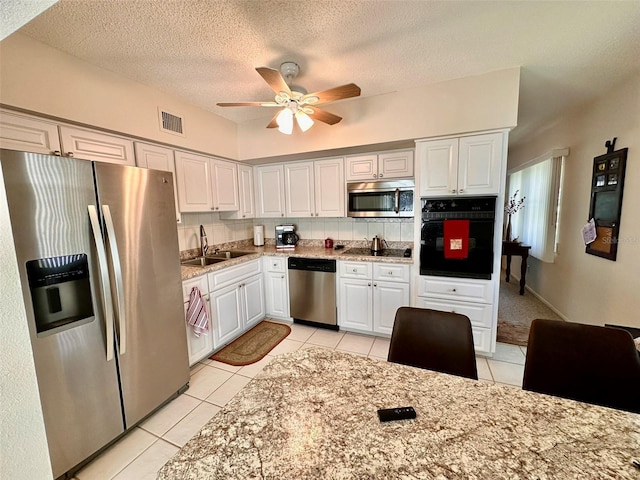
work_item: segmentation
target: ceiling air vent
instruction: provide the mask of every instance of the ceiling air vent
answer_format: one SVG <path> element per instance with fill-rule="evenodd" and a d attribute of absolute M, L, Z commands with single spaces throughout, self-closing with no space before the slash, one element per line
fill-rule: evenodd
<path fill-rule="evenodd" d="M 177 135 L 184 136 L 183 123 L 183 119 L 180 117 L 167 112 L 163 109 L 159 107 L 159 113 L 160 129 L 161 131 Z"/>

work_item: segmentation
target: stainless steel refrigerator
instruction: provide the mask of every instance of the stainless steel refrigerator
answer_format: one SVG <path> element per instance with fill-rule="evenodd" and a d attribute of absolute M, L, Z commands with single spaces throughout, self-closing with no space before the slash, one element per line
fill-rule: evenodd
<path fill-rule="evenodd" d="M 189 372 L 172 180 L 171 173 L 56 156 L 0 150 L 0 155 L 38 382 L 54 478 L 74 468 L 185 388 L 189 380 Z"/>

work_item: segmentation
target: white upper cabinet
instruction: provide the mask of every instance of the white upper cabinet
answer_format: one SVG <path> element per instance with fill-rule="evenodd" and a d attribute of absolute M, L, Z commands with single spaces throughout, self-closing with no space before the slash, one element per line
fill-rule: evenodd
<path fill-rule="evenodd" d="M 413 150 L 407 150 L 403 151 L 395 151 L 378 154 L 378 179 L 382 179 L 408 177 L 413 177 L 414 173 L 414 154 Z"/>
<path fill-rule="evenodd" d="M 236 211 L 239 209 L 238 188 L 238 177 L 237 164 L 217 159 L 210 159 L 210 167 L 212 194 L 212 209 L 216 211 Z"/>
<path fill-rule="evenodd" d="M 297 162 L 284 165 L 285 179 L 285 195 L 286 217 L 303 217 L 316 216 L 315 207 L 314 182 L 314 169 L 313 162 Z"/>
<path fill-rule="evenodd" d="M 176 210 L 176 217 L 178 224 L 181 220 L 181 216 L 178 203 L 177 184 L 175 169 L 174 153 L 171 149 L 155 145 L 137 142 L 136 141 L 134 146 L 135 150 L 136 163 L 138 167 L 171 172 L 173 175 L 174 198 Z"/>
<path fill-rule="evenodd" d="M 256 207 L 256 216 L 260 218 L 274 218 L 285 217 L 285 192 L 284 167 L 281 163 L 276 165 L 267 165 L 255 167 L 254 172 L 255 187 Z"/>
<path fill-rule="evenodd" d="M 134 142 L 126 138 L 91 130 L 64 125 L 60 125 L 34 117 L 3 111 L 0 114 L 0 148 L 46 154 L 63 155 L 82 159 L 126 165 L 135 166 Z"/>
<path fill-rule="evenodd" d="M 345 213 L 344 205 L 345 199 L 344 164 L 342 157 L 333 159 L 319 160 L 307 162 L 298 162 L 284 165 L 285 173 L 286 216 L 291 217 L 344 217 Z"/>
<path fill-rule="evenodd" d="M 414 171 L 414 159 L 413 150 L 403 150 L 380 153 L 378 154 L 370 154 L 346 157 L 346 181 L 352 181 L 383 180 L 387 179 L 413 177 Z"/>
<path fill-rule="evenodd" d="M 26 116 L 18 115 L 4 111 L 0 111 L 0 148 L 27 152 L 31 152 L 45 154 L 59 154 L 61 150 L 57 124 Z"/>
<path fill-rule="evenodd" d="M 416 148 L 417 156 L 420 163 L 420 196 L 482 195 L 491 194 L 498 194 L 500 189 L 500 172 L 503 159 L 503 132 L 431 141 L 419 141 Z"/>
<path fill-rule="evenodd" d="M 237 167 L 235 163 L 185 152 L 175 151 L 175 157 L 179 204 L 181 212 L 228 211 L 237 211 L 239 207 L 238 192 L 238 180 Z"/>
<path fill-rule="evenodd" d="M 500 174 L 503 157 L 503 133 L 498 133 L 465 137 L 460 138 L 459 145 L 458 190 L 459 194 L 498 194 L 500 190 Z"/>
<path fill-rule="evenodd" d="M 314 162 L 314 178 L 315 216 L 322 217 L 345 217 L 345 206 L 346 186 L 344 178 L 344 162 L 343 158 L 332 158 L 334 159 L 319 160 Z"/>
<path fill-rule="evenodd" d="M 238 167 L 238 189 L 239 209 L 234 211 L 226 212 L 221 212 L 221 218 L 226 219 L 249 219 L 255 217 L 254 186 L 253 171 L 253 167 L 239 164 Z"/>
<path fill-rule="evenodd" d="M 209 158 L 202 156 L 184 152 L 176 151 L 175 153 L 176 173 L 178 188 L 179 207 L 181 212 L 200 212 L 212 210 L 211 199 L 212 197 L 210 175 L 210 165 Z"/>
<path fill-rule="evenodd" d="M 94 131 L 62 125 L 59 127 L 62 151 L 63 155 L 84 159 L 130 166 L 136 166 L 133 141 L 125 138 Z"/>

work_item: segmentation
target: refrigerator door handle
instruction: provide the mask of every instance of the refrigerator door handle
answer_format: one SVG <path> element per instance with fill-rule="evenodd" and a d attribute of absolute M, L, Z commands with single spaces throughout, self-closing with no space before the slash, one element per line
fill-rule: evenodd
<path fill-rule="evenodd" d="M 102 236 L 97 210 L 94 205 L 88 205 L 88 212 L 95 242 L 99 266 L 100 280 L 102 291 L 102 296 L 106 330 L 105 334 L 106 340 L 106 361 L 112 361 L 114 354 L 114 330 L 113 307 L 110 288 L 110 284 L 106 252 Z"/>
<path fill-rule="evenodd" d="M 122 355 L 126 353 L 126 311 L 122 271 L 114 227 L 109 205 L 103 205 L 102 210 L 107 232 L 107 239 L 109 243 L 116 287 L 117 310 L 119 323 L 119 354 Z"/>

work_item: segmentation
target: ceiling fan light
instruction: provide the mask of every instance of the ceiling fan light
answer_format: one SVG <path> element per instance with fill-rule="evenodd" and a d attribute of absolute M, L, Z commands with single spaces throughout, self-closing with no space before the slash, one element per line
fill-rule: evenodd
<path fill-rule="evenodd" d="M 297 111 L 296 114 L 296 119 L 299 126 L 302 131 L 305 132 L 310 128 L 313 126 L 314 122 L 312 118 L 308 115 L 305 113 L 301 111 Z"/>
<path fill-rule="evenodd" d="M 276 121 L 278 125 L 278 129 L 281 133 L 288 134 L 292 134 L 293 128 L 293 112 L 288 108 L 284 108 L 278 115 L 276 118 Z"/>

